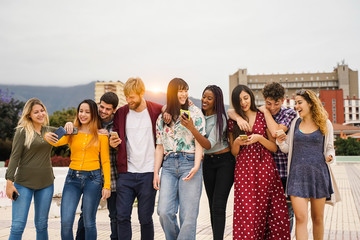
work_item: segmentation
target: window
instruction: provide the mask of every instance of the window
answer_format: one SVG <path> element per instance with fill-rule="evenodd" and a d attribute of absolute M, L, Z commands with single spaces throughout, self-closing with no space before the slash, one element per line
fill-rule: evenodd
<path fill-rule="evenodd" d="M 319 77 L 316 77 L 316 80 L 319 80 Z"/>
<path fill-rule="evenodd" d="M 336 123 L 336 115 L 337 114 L 333 113 L 333 123 Z"/>
<path fill-rule="evenodd" d="M 249 79 L 250 84 L 252 81 L 252 79 Z"/>
<path fill-rule="evenodd" d="M 313 77 L 311 75 L 310 80 L 313 80 Z"/>
<path fill-rule="evenodd" d="M 105 94 L 107 92 L 115 92 L 116 94 L 116 85 L 111 84 L 107 84 L 105 85 L 104 86 L 104 90 Z"/>

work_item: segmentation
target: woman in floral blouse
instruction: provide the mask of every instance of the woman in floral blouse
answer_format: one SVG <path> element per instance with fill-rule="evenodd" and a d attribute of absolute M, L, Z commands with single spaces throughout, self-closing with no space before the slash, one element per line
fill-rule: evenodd
<path fill-rule="evenodd" d="M 168 84 L 167 97 L 167 106 L 165 112 L 171 114 L 172 120 L 169 124 L 165 124 L 162 115 L 159 116 L 156 126 L 156 145 L 154 175 L 153 187 L 159 191 L 158 213 L 160 217 L 160 222 L 164 231 L 167 240 L 184 239 L 190 240 L 196 238 L 196 224 L 202 187 L 202 176 L 201 161 L 203 152 L 203 148 L 195 139 L 192 133 L 185 127 L 181 125 L 180 118 L 181 118 L 180 109 L 187 110 L 197 130 L 203 135 L 205 135 L 205 119 L 200 109 L 193 105 L 189 106 L 188 95 L 188 85 L 183 79 L 175 78 Z M 177 214 L 179 208 L 180 228 L 177 219 Z M 161 179 L 159 176 L 159 171 L 162 165 Z"/>

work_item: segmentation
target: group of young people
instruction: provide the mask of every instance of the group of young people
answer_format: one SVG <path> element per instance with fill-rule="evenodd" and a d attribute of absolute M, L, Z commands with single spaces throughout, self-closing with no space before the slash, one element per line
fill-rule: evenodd
<path fill-rule="evenodd" d="M 24 230 L 32 195 L 34 199 L 37 239 L 48 239 L 47 226 L 48 215 L 53 191 L 53 174 L 50 159 L 51 147 L 68 144 L 71 150 L 71 160 L 62 195 L 61 206 L 61 239 L 73 239 L 73 226 L 76 210 L 82 195 L 81 212 L 75 239 L 97 239 L 96 214 L 99 201 L 107 199 L 111 229 L 110 239 L 132 239 L 131 214 L 136 199 L 142 239 L 154 239 L 154 228 L 152 216 L 154 211 L 156 191 L 159 191 L 157 210 L 166 239 L 180 239 L 190 240 L 196 238 L 196 226 L 203 181 L 209 204 L 213 239 L 224 239 L 227 200 L 234 182 L 233 239 L 289 239 L 295 213 L 296 224 L 295 231 L 297 239 L 307 239 L 307 218 L 308 200 L 311 204 L 314 239 L 322 239 L 324 229 L 323 222 L 325 201 L 335 202 L 336 185 L 332 180 L 328 165 L 335 157 L 333 142 L 333 129 L 326 112 L 316 94 L 310 90 L 297 91 L 295 98 L 295 110 L 282 107 L 285 91 L 279 83 L 268 84 L 263 90 L 265 105 L 257 108 L 252 90 L 244 85 L 238 85 L 232 92 L 232 109 L 228 110 L 229 120 L 225 110 L 222 91 L 217 85 L 209 85 L 203 90 L 201 110 L 188 99 L 189 85 L 181 78 L 175 78 L 170 81 L 167 90 L 167 104 L 163 106 L 144 99 L 145 86 L 141 78 L 131 78 L 124 84 L 124 94 L 128 104 L 117 109 L 118 99 L 115 93 L 105 93 L 100 100 L 99 107 L 94 101 L 87 99 L 79 104 L 75 121 L 64 126 L 68 134 L 58 140 L 53 128 L 48 126 L 48 118 L 45 106 L 39 99 L 27 100 L 15 133 L 10 161 L 6 176 L 7 182 L 6 191 L 9 198 L 13 200 L 13 192 L 20 195 L 13 203 L 10 239 L 20 239 Z M 71 135 L 74 127 L 78 127 L 78 134 Z"/>

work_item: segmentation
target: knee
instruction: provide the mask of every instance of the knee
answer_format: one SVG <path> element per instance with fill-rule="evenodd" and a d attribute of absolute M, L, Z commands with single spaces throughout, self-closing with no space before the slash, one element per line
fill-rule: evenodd
<path fill-rule="evenodd" d="M 157 212 L 161 220 L 162 219 L 172 219 L 176 217 L 177 216 L 173 213 L 171 213 L 170 209 L 169 209 L 166 207 L 162 207 L 158 206 Z"/>
<path fill-rule="evenodd" d="M 127 215 L 119 214 L 118 212 L 116 219 L 117 222 L 119 223 L 130 222 L 131 220 L 131 216 Z"/>
<path fill-rule="evenodd" d="M 323 220 L 324 218 L 323 214 L 319 214 L 317 215 L 312 215 L 312 221 L 314 225 L 321 225 L 323 224 Z"/>
<path fill-rule="evenodd" d="M 25 226 L 26 222 L 22 222 L 18 221 L 17 222 L 13 222 L 11 228 L 11 232 L 14 233 L 18 234 L 22 234 L 25 228 Z"/>
<path fill-rule="evenodd" d="M 47 220 L 43 219 L 45 220 L 40 220 L 35 223 L 36 231 L 39 232 L 46 231 L 48 227 L 48 225 Z"/>
<path fill-rule="evenodd" d="M 226 208 L 227 198 L 222 198 L 224 197 L 217 199 L 214 200 L 212 204 L 211 209 L 213 213 L 221 213 L 219 214 L 225 213 Z"/>
<path fill-rule="evenodd" d="M 152 217 L 148 218 L 150 217 L 139 217 L 140 226 L 141 225 L 152 225 L 153 223 Z"/>
<path fill-rule="evenodd" d="M 295 216 L 296 222 L 300 224 L 308 222 L 307 221 L 307 214 L 305 213 L 298 213 L 300 214 L 295 214 Z"/>

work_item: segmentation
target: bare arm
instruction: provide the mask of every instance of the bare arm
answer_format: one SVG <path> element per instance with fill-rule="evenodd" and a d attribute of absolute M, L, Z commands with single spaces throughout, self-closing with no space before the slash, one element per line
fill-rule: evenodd
<path fill-rule="evenodd" d="M 264 114 L 266 123 L 271 135 L 271 136 L 276 137 L 276 131 L 281 129 L 284 130 L 285 133 L 288 129 L 285 125 L 276 123 L 276 122 L 271 114 L 269 110 L 267 110 L 265 106 L 261 106 L 261 107 L 257 108 Z M 268 135 L 269 137 L 269 134 Z"/>
<path fill-rule="evenodd" d="M 155 154 L 154 171 L 153 185 L 154 189 L 159 190 L 160 188 L 160 183 L 159 172 L 163 161 L 164 153 L 164 149 L 162 144 L 158 144 L 156 145 Z"/>
<path fill-rule="evenodd" d="M 261 135 L 257 134 L 252 134 L 254 135 L 249 136 L 248 143 L 249 145 L 254 143 L 258 142 L 264 146 L 267 149 L 272 152 L 276 152 L 277 151 L 277 147 L 274 141 L 274 139 L 271 135 L 268 129 L 267 130 L 267 134 L 269 138 L 269 139 L 266 138 Z"/>
<path fill-rule="evenodd" d="M 237 122 L 237 124 L 241 130 L 249 132 L 251 131 L 251 127 L 250 127 L 249 123 L 236 113 L 234 109 L 228 109 L 227 113 L 228 113 L 229 118 Z"/>
<path fill-rule="evenodd" d="M 243 145 L 247 145 L 247 141 L 249 140 L 244 140 L 239 137 L 238 137 L 234 140 L 233 141 L 233 137 L 231 133 L 229 133 L 229 142 L 231 149 L 231 151 L 232 155 L 236 157 L 238 154 L 240 150 L 240 147 Z"/>
<path fill-rule="evenodd" d="M 208 150 L 211 148 L 211 144 L 209 140 L 198 131 L 195 127 L 192 120 L 187 118 L 183 115 L 182 114 L 180 120 L 182 125 L 186 127 L 192 133 L 194 137 L 199 143 L 202 147 Z"/>
<path fill-rule="evenodd" d="M 195 153 L 194 166 L 190 171 L 188 175 L 184 178 L 182 179 L 185 181 L 189 181 L 196 173 L 200 167 L 201 162 L 203 154 L 203 148 L 198 141 L 195 140 Z"/>

